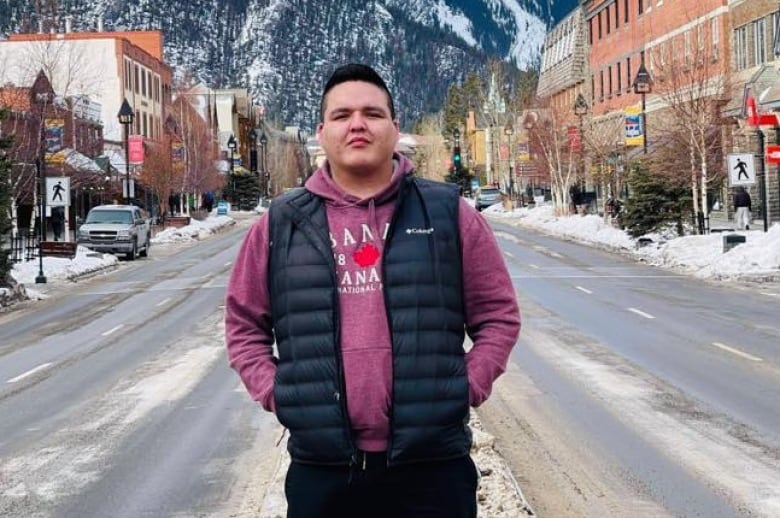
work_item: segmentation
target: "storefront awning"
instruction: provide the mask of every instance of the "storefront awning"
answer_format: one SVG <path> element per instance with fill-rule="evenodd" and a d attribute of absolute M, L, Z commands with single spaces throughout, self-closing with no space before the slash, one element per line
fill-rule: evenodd
<path fill-rule="evenodd" d="M 76 150 L 69 148 L 63 148 L 55 153 L 47 154 L 46 159 L 47 165 L 58 166 L 65 166 L 78 172 L 89 173 L 104 173 L 105 169 L 100 167 L 94 160 Z"/>
<path fill-rule="evenodd" d="M 775 102 L 780 102 L 780 90 L 777 90 L 777 94 L 771 93 L 772 88 L 780 87 L 780 72 L 773 66 L 764 65 L 749 75 L 749 70 L 744 70 L 736 74 L 728 101 L 721 111 L 722 117 L 732 117 L 743 118 L 747 116 L 745 109 L 748 92 L 752 94 L 758 105 L 759 111 L 766 111 L 771 108 L 768 103 L 772 103 L 774 98 L 778 98 Z"/>

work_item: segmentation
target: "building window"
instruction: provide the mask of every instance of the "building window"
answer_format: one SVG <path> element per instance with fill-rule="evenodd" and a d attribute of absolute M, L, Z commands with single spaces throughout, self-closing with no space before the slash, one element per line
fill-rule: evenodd
<path fill-rule="evenodd" d="M 606 34 L 610 34 L 611 30 L 611 20 L 610 11 L 609 7 L 605 10 L 604 11 L 605 15 L 606 29 Z"/>
<path fill-rule="evenodd" d="M 619 1 L 616 0 L 614 5 L 615 11 L 614 15 L 615 23 L 615 29 L 617 30 L 619 27 Z"/>
<path fill-rule="evenodd" d="M 599 41 L 602 37 L 602 30 L 601 15 L 601 11 L 597 16 L 598 31 L 598 35 Z"/>
<path fill-rule="evenodd" d="M 609 97 L 612 97 L 613 91 L 613 81 L 612 70 L 612 66 L 609 66 L 607 70 L 608 78 L 608 93 Z"/>
<path fill-rule="evenodd" d="M 626 68 L 628 80 L 627 85 L 627 90 L 630 90 L 631 86 L 632 76 L 631 57 L 627 57 L 626 62 Z"/>
<path fill-rule="evenodd" d="M 688 66 L 692 63 L 692 50 L 691 35 L 691 31 L 689 30 L 684 32 L 683 37 L 684 51 L 684 55 L 685 65 Z"/>
<path fill-rule="evenodd" d="M 741 70 L 747 68 L 747 27 L 743 26 L 734 31 L 734 61 L 736 70 Z"/>
<path fill-rule="evenodd" d="M 754 64 L 759 65 L 766 62 L 766 27 L 765 18 L 761 18 L 761 19 L 753 21 L 754 47 Z"/>
<path fill-rule="evenodd" d="M 697 25 L 696 33 L 697 39 L 697 51 L 698 59 L 700 60 L 704 53 L 705 49 L 704 27 L 703 23 Z"/>
<path fill-rule="evenodd" d="M 624 23 L 627 24 L 629 23 L 629 0 L 624 0 L 624 10 L 623 8 L 624 16 Z"/>
<path fill-rule="evenodd" d="M 604 95 L 604 70 L 600 70 L 600 100 L 603 101 Z"/>
<path fill-rule="evenodd" d="M 139 74 L 140 74 L 139 67 L 138 65 L 135 65 L 134 70 L 134 89 L 135 93 L 140 93 L 139 89 L 140 85 Z"/>
<path fill-rule="evenodd" d="M 593 43 L 593 26 L 594 18 L 592 18 L 588 20 L 588 41 L 591 46 Z"/>
<path fill-rule="evenodd" d="M 774 58 L 780 57 L 780 11 L 778 11 L 773 13 L 772 17 L 773 21 L 773 54 Z"/>
<path fill-rule="evenodd" d="M 643 14 L 644 10 L 644 0 L 638 0 L 638 14 Z"/>
<path fill-rule="evenodd" d="M 720 47 L 720 31 L 719 18 L 713 18 L 711 21 L 711 28 L 712 50 L 712 57 L 713 61 L 717 61 L 719 59 Z"/>

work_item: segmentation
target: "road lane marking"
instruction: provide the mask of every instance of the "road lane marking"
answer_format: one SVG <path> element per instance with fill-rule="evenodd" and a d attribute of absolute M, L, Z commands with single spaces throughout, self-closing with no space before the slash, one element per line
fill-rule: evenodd
<path fill-rule="evenodd" d="M 577 289 L 587 294 L 592 294 L 593 292 L 585 288 L 580 286 L 576 286 L 576 290 Z"/>
<path fill-rule="evenodd" d="M 535 269 L 539 269 L 540 267 L 538 265 L 534 264 L 529 264 L 529 267 Z"/>
<path fill-rule="evenodd" d="M 7 383 L 14 383 L 32 375 L 38 372 L 47 368 L 53 363 L 47 362 L 36 367 L 22 374 L 11 379 L 7 380 Z"/>
<path fill-rule="evenodd" d="M 101 336 L 108 336 L 112 334 L 120 329 L 124 327 L 124 324 L 120 324 L 107 331 L 102 333 Z"/>
<path fill-rule="evenodd" d="M 159 307 L 166 304 L 167 303 L 172 299 L 170 297 L 164 299 L 155 305 L 158 307 Z"/>
<path fill-rule="evenodd" d="M 763 295 L 771 297 L 780 298 L 780 293 L 773 293 L 761 292 Z"/>
<path fill-rule="evenodd" d="M 507 251 L 504 251 L 504 254 L 509 257 L 514 259 L 515 256 L 511 253 Z"/>
<path fill-rule="evenodd" d="M 224 266 L 230 266 L 232 263 L 232 261 L 229 261 L 225 263 Z"/>
<path fill-rule="evenodd" d="M 646 318 L 649 319 L 654 319 L 655 317 L 654 316 L 635 308 L 626 308 L 630 311 L 636 314 Z"/>
<path fill-rule="evenodd" d="M 541 278 L 554 279 L 656 279 L 675 279 L 679 277 L 675 275 L 660 274 L 636 275 L 604 274 L 549 274 L 547 275 L 513 274 L 512 278 L 532 278 L 537 279 Z M 535 269 L 540 269 L 541 267 L 534 264 L 529 264 L 528 266 Z"/>
<path fill-rule="evenodd" d="M 712 345 L 718 348 L 726 351 L 751 361 L 759 362 L 764 361 L 760 358 L 734 348 L 718 342 L 713 342 Z"/>

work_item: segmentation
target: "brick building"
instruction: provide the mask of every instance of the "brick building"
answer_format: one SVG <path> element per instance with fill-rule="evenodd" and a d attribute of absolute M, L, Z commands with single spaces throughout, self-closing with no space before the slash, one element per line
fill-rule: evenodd
<path fill-rule="evenodd" d="M 75 219 L 92 193 L 102 192 L 107 186 L 105 179 L 106 169 L 91 158 L 101 154 L 103 147 L 102 124 L 92 109 L 97 106 L 81 98 L 61 98 L 57 97 L 46 75 L 41 71 L 29 87 L 10 86 L 0 87 L 0 106 L 8 111 L 8 117 L 1 122 L 0 135 L 12 135 L 15 143 L 9 151 L 11 162 L 11 194 L 13 199 L 14 225 L 21 229 L 30 228 L 32 221 L 38 163 L 43 165 L 39 174 L 47 176 L 67 176 L 71 178 L 72 202 L 69 220 Z"/>
<path fill-rule="evenodd" d="M 705 76 L 716 76 L 728 69 L 727 39 L 728 15 L 727 0 L 584 0 L 583 6 L 588 34 L 592 112 L 595 117 L 609 115 L 640 103 L 640 96 L 634 93 L 632 87 L 639 66 L 643 63 L 653 79 L 656 92 L 676 74 L 681 81 L 698 81 L 702 75 L 680 73 L 706 67 Z M 659 94 L 651 94 L 647 98 L 648 126 L 652 129 L 654 111 L 662 109 L 665 103 Z M 654 138 L 650 132 L 649 141 Z"/>
<path fill-rule="evenodd" d="M 730 152 L 741 153 L 755 153 L 757 173 L 756 184 L 748 187 L 753 200 L 754 216 L 762 220 L 766 212 L 768 223 L 780 221 L 780 166 L 766 163 L 763 158 L 766 145 L 780 143 L 780 132 L 776 124 L 758 127 L 747 124 L 745 105 L 748 95 L 756 100 L 757 111 L 767 113 L 780 112 L 780 8 L 775 0 L 729 0 L 730 35 L 732 50 L 732 94 L 728 104 L 723 108 L 723 115 L 733 123 L 727 130 L 727 146 Z"/>
<path fill-rule="evenodd" d="M 578 6 L 547 33 L 542 51 L 542 59 L 537 90 L 537 96 L 547 98 L 551 107 L 559 110 L 568 111 L 574 116 L 573 108 L 577 94 L 583 94 L 586 98 L 590 97 L 591 87 L 585 82 L 589 77 L 589 71 L 587 36 L 587 32 L 582 9 Z"/>

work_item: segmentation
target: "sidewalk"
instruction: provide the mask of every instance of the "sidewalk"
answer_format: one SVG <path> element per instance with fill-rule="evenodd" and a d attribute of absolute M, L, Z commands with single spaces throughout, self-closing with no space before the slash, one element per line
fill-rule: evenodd
<path fill-rule="evenodd" d="M 730 231 L 738 231 L 734 217 L 734 213 L 730 214 L 728 218 L 725 211 L 712 211 L 709 215 L 709 225 L 710 233 Z M 763 230 L 763 219 L 752 219 L 749 226 L 751 230 Z"/>

